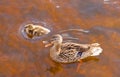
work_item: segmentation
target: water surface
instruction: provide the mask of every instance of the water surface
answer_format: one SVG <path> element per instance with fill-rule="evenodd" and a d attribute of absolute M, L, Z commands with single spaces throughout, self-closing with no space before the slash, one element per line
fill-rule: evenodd
<path fill-rule="evenodd" d="M 105 0 L 51 0 L 35 0 L 27 1 L 29 0 L 24 1 L 18 0 L 16 1 L 2 0 L 0 2 L 0 57 L 0 77 L 119 77 L 120 75 L 119 73 L 120 69 L 120 12 L 119 5 L 120 1 L 118 0 L 109 0 L 106 4 Z M 100 43 L 104 51 L 103 52 L 100 56 L 96 57 L 92 57 L 88 59 L 84 60 L 84 61 L 80 68 L 79 72 L 76 72 L 76 68 L 78 63 L 68 64 L 63 64 L 57 63 L 51 60 L 49 56 L 49 48 L 44 48 L 42 41 L 45 40 L 49 39 L 51 35 L 55 34 L 62 30 L 71 29 L 71 28 L 84 29 L 91 31 L 89 33 L 73 32 L 68 32 L 67 34 L 72 37 L 74 37 L 80 39 L 74 42 L 85 43 L 92 43 L 96 42 Z M 52 29 L 51 33 L 43 37 L 42 37 L 38 40 L 28 40 L 24 38 L 23 37 L 19 32 L 19 30 L 22 24 L 26 23 L 29 22 L 45 22 L 47 27 Z"/>

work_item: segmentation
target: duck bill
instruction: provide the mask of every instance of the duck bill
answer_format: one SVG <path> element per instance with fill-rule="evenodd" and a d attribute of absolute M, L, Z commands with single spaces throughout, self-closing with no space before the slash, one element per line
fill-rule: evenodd
<path fill-rule="evenodd" d="M 49 47 L 53 45 L 53 43 L 51 43 L 48 41 L 43 41 L 43 42 L 45 45 L 45 47 Z"/>
<path fill-rule="evenodd" d="M 46 44 L 45 47 L 49 47 L 53 45 L 52 43 L 48 43 L 50 44 Z"/>

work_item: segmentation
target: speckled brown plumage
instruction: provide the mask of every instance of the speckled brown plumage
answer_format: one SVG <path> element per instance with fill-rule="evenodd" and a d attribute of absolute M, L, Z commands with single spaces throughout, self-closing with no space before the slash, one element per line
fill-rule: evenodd
<path fill-rule="evenodd" d="M 76 62 L 89 56 L 95 56 L 99 55 L 102 51 L 102 49 L 99 45 L 98 43 L 88 44 L 80 44 L 76 43 L 68 42 L 63 43 L 62 36 L 58 34 L 56 36 L 55 34 L 51 40 L 51 44 L 53 45 L 50 49 L 50 55 L 53 60 L 59 62 L 63 63 L 67 63 Z"/>

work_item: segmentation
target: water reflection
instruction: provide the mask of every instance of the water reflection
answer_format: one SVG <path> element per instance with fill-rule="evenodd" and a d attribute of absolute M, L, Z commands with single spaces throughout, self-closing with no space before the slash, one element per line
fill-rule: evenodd
<path fill-rule="evenodd" d="M 53 64 L 56 66 L 49 66 L 51 67 L 47 68 L 47 72 L 48 71 L 53 74 L 56 74 L 63 69 L 60 63 L 53 62 L 55 63 Z"/>

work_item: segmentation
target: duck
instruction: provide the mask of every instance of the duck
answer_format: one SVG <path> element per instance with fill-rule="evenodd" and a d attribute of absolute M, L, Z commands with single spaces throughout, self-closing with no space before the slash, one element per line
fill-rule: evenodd
<path fill-rule="evenodd" d="M 50 47 L 50 56 L 52 59 L 53 60 L 60 63 L 69 63 L 78 62 L 82 62 L 82 60 L 90 56 L 97 56 L 101 54 L 103 50 L 100 46 L 100 44 L 98 43 L 87 44 L 83 44 L 71 42 L 63 42 L 63 38 L 60 34 L 57 34 L 53 35 L 51 39 L 47 41 L 43 41 L 43 42 L 45 45 L 45 47 Z"/>
<path fill-rule="evenodd" d="M 50 31 L 50 30 L 40 25 L 30 24 L 26 24 L 24 27 L 24 31 L 29 38 L 38 37 L 49 33 Z"/>

